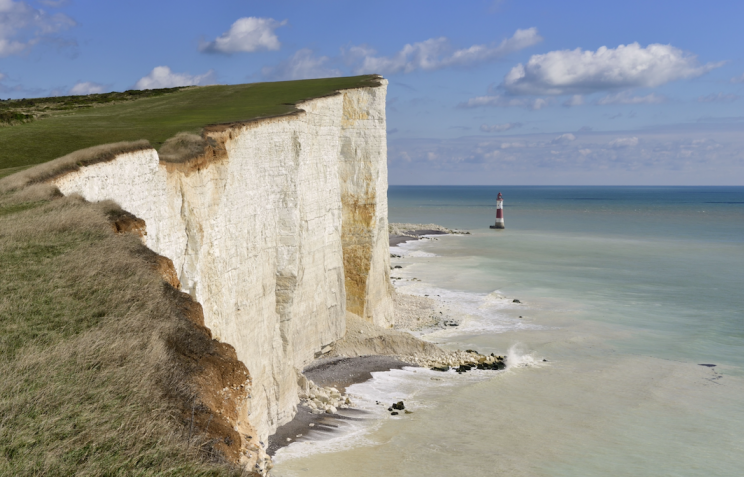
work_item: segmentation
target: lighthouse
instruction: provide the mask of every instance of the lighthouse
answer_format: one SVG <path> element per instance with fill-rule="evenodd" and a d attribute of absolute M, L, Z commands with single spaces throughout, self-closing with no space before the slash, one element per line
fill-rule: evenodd
<path fill-rule="evenodd" d="M 496 218 L 495 225 L 489 227 L 492 229 L 505 229 L 504 223 L 503 212 L 503 198 L 501 192 L 499 192 L 497 198 L 496 214 Z"/>

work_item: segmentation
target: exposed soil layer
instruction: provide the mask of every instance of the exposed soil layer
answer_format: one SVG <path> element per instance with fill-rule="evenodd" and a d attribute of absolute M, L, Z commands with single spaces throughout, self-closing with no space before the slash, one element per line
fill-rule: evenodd
<path fill-rule="evenodd" d="M 191 326 L 172 338 L 170 343 L 187 372 L 188 382 L 182 384 L 188 389 L 187 394 L 191 396 L 191 402 L 180 401 L 182 422 L 188 428 L 189 444 L 191 440 L 211 457 L 217 459 L 225 459 L 237 465 L 250 463 L 252 469 L 260 456 L 258 439 L 243 413 L 250 395 L 251 381 L 247 368 L 237 357 L 235 349 L 228 344 L 213 339 L 211 332 L 205 325 L 202 306 L 186 293 L 179 291 L 180 283 L 172 261 L 147 249 L 144 253 L 151 256 L 147 257 L 153 268 L 167 284 L 164 291 L 182 317 L 187 319 Z M 119 233 L 133 233 L 141 237 L 146 234 L 144 221 L 129 213 L 123 211 L 113 216 L 112 227 Z M 122 225 L 136 225 L 132 227 Z"/>

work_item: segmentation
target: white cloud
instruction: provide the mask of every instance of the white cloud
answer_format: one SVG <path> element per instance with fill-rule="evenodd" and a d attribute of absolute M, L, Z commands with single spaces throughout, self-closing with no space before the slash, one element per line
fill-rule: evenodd
<path fill-rule="evenodd" d="M 524 143 L 520 142 L 505 142 L 500 144 L 501 149 L 519 148 L 523 148 L 527 146 Z"/>
<path fill-rule="evenodd" d="M 539 134 L 501 135 L 497 137 L 471 136 L 451 138 L 411 139 L 401 138 L 388 140 L 389 174 L 399 183 L 449 183 L 476 184 L 496 181 L 502 183 L 505 177 L 512 177 L 516 183 L 565 184 L 690 184 L 723 184 L 740 185 L 744 172 L 744 123 L 720 122 L 721 127 L 711 130 L 707 125 L 683 124 L 623 132 L 594 132 L 590 134 L 576 134 L 576 140 L 557 143 L 552 142 L 558 134 Z M 429 153 L 434 153 L 438 159 L 429 162 Z"/>
<path fill-rule="evenodd" d="M 450 67 L 461 66 L 469 66 L 503 57 L 513 52 L 529 47 L 542 41 L 542 37 L 538 33 L 535 27 L 523 30 L 517 30 L 512 37 L 502 40 L 499 44 L 494 43 L 489 45 L 474 45 L 468 48 L 453 50 L 447 37 L 432 38 L 424 41 L 406 45 L 397 54 L 387 57 L 374 56 L 377 51 L 365 45 L 352 47 L 343 53 L 349 63 L 362 63 L 354 69 L 357 74 L 368 73 L 391 74 L 403 72 L 408 73 L 417 70 L 433 70 Z"/>
<path fill-rule="evenodd" d="M 736 77 L 730 79 L 731 83 L 744 83 L 744 74 L 741 74 L 743 75 Z"/>
<path fill-rule="evenodd" d="M 340 70 L 327 67 L 326 64 L 330 60 L 327 56 L 316 57 L 310 49 L 301 49 L 289 58 L 273 67 L 266 67 L 262 68 L 262 76 L 268 79 L 281 80 L 290 80 L 341 76 L 342 72 Z"/>
<path fill-rule="evenodd" d="M 213 71 L 211 70 L 202 75 L 191 75 L 187 73 L 175 73 L 167 66 L 157 66 L 147 75 L 138 80 L 135 86 L 138 90 L 165 88 L 184 86 L 203 85 L 214 84 L 215 80 Z"/>
<path fill-rule="evenodd" d="M 105 88 L 104 86 L 96 83 L 90 82 L 79 82 L 70 89 L 69 93 L 72 95 L 80 95 L 99 94 L 104 92 Z"/>
<path fill-rule="evenodd" d="M 564 106 L 571 107 L 583 105 L 585 103 L 584 99 L 582 95 L 577 94 L 572 96 L 563 103 Z"/>
<path fill-rule="evenodd" d="M 2 73 L 0 73 L 0 81 L 4 80 L 6 77 L 6 75 Z"/>
<path fill-rule="evenodd" d="M 551 141 L 552 144 L 563 144 L 571 142 L 576 140 L 576 136 L 574 134 L 570 133 L 566 133 L 559 136 L 558 136 Z"/>
<path fill-rule="evenodd" d="M 46 38 L 56 33 L 76 25 L 75 21 L 61 13 L 51 15 L 41 10 L 34 8 L 24 1 L 0 0 L 0 57 L 4 57 L 23 53 Z"/>
<path fill-rule="evenodd" d="M 203 52 L 228 54 L 242 52 L 252 52 L 260 50 L 278 50 L 281 45 L 274 30 L 286 24 L 286 20 L 279 22 L 271 18 L 243 17 L 234 22 L 228 31 L 212 41 L 200 44 L 199 50 Z"/>
<path fill-rule="evenodd" d="M 698 102 L 707 103 L 719 102 L 726 103 L 730 103 L 735 101 L 740 98 L 738 95 L 730 93 L 729 94 L 719 93 L 717 94 L 711 94 L 704 96 L 700 96 L 697 100 Z"/>
<path fill-rule="evenodd" d="M 551 104 L 551 100 L 543 98 L 528 99 L 522 98 L 507 97 L 500 95 L 494 95 L 492 96 L 483 96 L 472 98 L 465 102 L 459 104 L 458 107 L 463 108 L 492 107 L 521 107 L 534 110 L 539 110 Z"/>
<path fill-rule="evenodd" d="M 596 104 L 600 105 L 623 104 L 658 104 L 666 101 L 666 97 L 652 93 L 645 96 L 634 96 L 628 91 L 606 96 L 597 100 Z"/>
<path fill-rule="evenodd" d="M 724 63 L 710 63 L 700 66 L 695 55 L 685 52 L 670 45 L 652 44 L 643 49 L 637 42 L 615 48 L 600 47 L 597 51 L 584 51 L 579 48 L 572 50 L 560 50 L 532 56 L 526 64 L 518 64 L 505 76 L 502 86 L 512 94 L 546 94 L 550 95 L 581 94 L 638 87 L 655 87 L 672 81 L 699 76 L 722 65 Z"/>
<path fill-rule="evenodd" d="M 523 125 L 520 123 L 505 123 L 501 124 L 490 125 L 484 124 L 480 126 L 481 131 L 486 132 L 501 132 L 509 130 L 514 128 L 518 128 Z"/>
<path fill-rule="evenodd" d="M 639 141 L 638 137 L 627 137 L 625 138 L 618 138 L 613 140 L 608 143 L 609 146 L 613 148 L 617 148 L 634 147 L 638 145 Z"/>

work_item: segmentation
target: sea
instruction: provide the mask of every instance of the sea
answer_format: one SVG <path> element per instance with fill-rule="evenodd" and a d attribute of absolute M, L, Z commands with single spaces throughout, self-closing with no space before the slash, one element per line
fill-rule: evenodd
<path fill-rule="evenodd" d="M 274 476 L 532 476 L 580 477 L 599 476 L 744 476 L 744 187 L 668 187 L 390 186 L 388 193 L 390 222 L 433 223 L 468 231 L 469 235 L 433 236 L 392 249 L 397 291 L 436 299 L 460 326 L 431 330 L 422 337 L 449 349 L 469 349 L 508 356 L 509 367 L 505 371 L 439 372 L 415 367 L 374 374 L 373 380 L 348 387 L 365 419 L 342 422 L 336 432 L 304 436 L 276 453 Z M 505 230 L 492 230 L 497 192 L 504 194 Z M 391 417 L 386 406 L 401 399 L 411 413 Z"/>

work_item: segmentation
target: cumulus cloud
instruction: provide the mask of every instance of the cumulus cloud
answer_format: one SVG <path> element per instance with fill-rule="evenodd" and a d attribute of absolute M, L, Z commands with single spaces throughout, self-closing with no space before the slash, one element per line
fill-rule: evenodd
<path fill-rule="evenodd" d="M 79 82 L 70 89 L 69 93 L 72 95 L 80 95 L 99 94 L 104 92 L 105 88 L 104 86 L 93 82 Z M 140 88 L 143 89 L 149 89 L 147 88 Z"/>
<path fill-rule="evenodd" d="M 0 57 L 25 53 L 31 48 L 45 39 L 50 39 L 53 35 L 76 25 L 75 21 L 63 14 L 59 13 L 53 15 L 33 7 L 24 1 L 0 0 Z"/>
<path fill-rule="evenodd" d="M 545 95 L 582 94 L 640 87 L 654 87 L 680 79 L 696 77 L 722 65 L 722 62 L 700 65 L 695 55 L 683 51 L 670 45 L 652 44 L 644 48 L 637 43 L 626 45 L 620 45 L 616 48 L 601 47 L 596 51 L 584 51 L 579 48 L 572 50 L 560 50 L 532 56 L 526 64 L 519 64 L 511 69 L 504 79 L 502 86 L 512 94 Z"/>
<path fill-rule="evenodd" d="M 408 73 L 418 70 L 435 70 L 449 67 L 470 66 L 506 56 L 511 53 L 539 43 L 542 39 L 535 27 L 517 30 L 512 37 L 503 40 L 499 43 L 476 45 L 461 49 L 454 49 L 446 37 L 432 38 L 424 41 L 406 45 L 396 54 L 392 56 L 374 56 L 378 53 L 373 49 L 365 45 L 352 47 L 343 52 L 348 64 L 359 64 L 355 68 L 355 73 L 359 74 L 368 73 L 391 74 L 403 72 Z"/>
<path fill-rule="evenodd" d="M 652 93 L 645 96 L 634 96 L 628 91 L 606 96 L 597 100 L 596 104 L 601 105 L 624 104 L 658 104 L 666 101 L 666 97 Z"/>
<path fill-rule="evenodd" d="M 483 124 L 480 126 L 480 130 L 484 132 L 501 132 L 516 128 L 522 127 L 522 124 L 517 122 L 518 123 L 507 123 L 491 125 Z"/>
<path fill-rule="evenodd" d="M 202 42 L 199 47 L 199 51 L 210 53 L 219 53 L 228 54 L 242 52 L 252 52 L 262 50 L 278 50 L 281 45 L 275 31 L 279 27 L 285 25 L 287 20 L 279 22 L 271 18 L 245 17 L 239 19 L 233 23 L 229 30 L 211 42 Z"/>
<path fill-rule="evenodd" d="M 639 141 L 638 137 L 627 137 L 625 138 L 618 138 L 613 140 L 608 143 L 609 146 L 613 148 L 617 148 L 634 147 L 638 145 Z"/>
<path fill-rule="evenodd" d="M 730 103 L 735 101 L 740 98 L 738 95 L 730 93 L 728 94 L 720 93 L 715 94 L 711 94 L 704 96 L 700 96 L 696 101 L 703 103 L 715 103 L 713 102 Z"/>
<path fill-rule="evenodd" d="M 215 82 L 213 69 L 202 75 L 191 75 L 187 73 L 175 73 L 167 66 L 157 66 L 149 74 L 143 77 L 135 83 L 135 88 L 142 90 L 149 89 L 168 88 L 182 86 L 205 85 L 216 83 Z"/>
<path fill-rule="evenodd" d="M 278 80 L 290 80 L 316 78 L 333 77 L 341 76 L 342 71 L 326 66 L 330 60 L 327 56 L 316 57 L 310 49 L 301 49 L 286 60 L 274 66 L 262 68 L 262 76 L 267 79 Z"/>
<path fill-rule="evenodd" d="M 539 110 L 547 106 L 551 103 L 551 99 L 539 98 L 530 99 L 511 97 L 507 97 L 500 95 L 495 95 L 491 96 L 483 96 L 472 98 L 465 102 L 458 104 L 459 108 L 497 107 L 520 107 L 533 110 Z"/>

